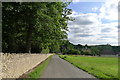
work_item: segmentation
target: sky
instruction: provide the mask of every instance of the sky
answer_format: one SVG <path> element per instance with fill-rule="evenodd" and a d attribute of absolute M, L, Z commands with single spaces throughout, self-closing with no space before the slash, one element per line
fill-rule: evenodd
<path fill-rule="evenodd" d="M 86 45 L 84 44 L 92 45 L 96 45 L 109 44 L 118 46 L 118 0 L 106 0 L 103 2 L 82 2 L 78 0 L 75 0 L 77 1 L 71 3 L 68 7 L 68 8 L 72 9 L 72 14 L 68 16 L 71 17 L 75 19 L 74 21 L 68 21 L 68 30 L 69 28 L 68 37 L 69 41 L 74 44 L 79 44 Z"/>

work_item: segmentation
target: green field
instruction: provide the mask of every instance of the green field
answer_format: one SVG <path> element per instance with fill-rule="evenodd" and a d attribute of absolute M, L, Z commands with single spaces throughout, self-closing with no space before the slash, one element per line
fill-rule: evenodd
<path fill-rule="evenodd" d="M 75 55 L 77 56 L 73 55 L 60 55 L 60 57 L 66 60 L 79 68 L 97 77 L 98 78 L 118 78 L 118 58 L 116 57 L 99 57 L 85 56 L 79 56 Z"/>

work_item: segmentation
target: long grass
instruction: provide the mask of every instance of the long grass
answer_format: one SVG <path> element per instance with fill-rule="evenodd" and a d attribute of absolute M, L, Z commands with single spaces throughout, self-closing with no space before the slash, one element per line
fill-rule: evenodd
<path fill-rule="evenodd" d="M 81 56 L 67 55 L 60 55 L 60 57 L 66 60 L 77 67 L 95 76 L 100 79 L 102 78 L 103 79 L 109 79 L 113 78 L 112 79 L 114 78 L 118 78 L 118 58 L 116 57 L 97 57 L 85 56 Z"/>

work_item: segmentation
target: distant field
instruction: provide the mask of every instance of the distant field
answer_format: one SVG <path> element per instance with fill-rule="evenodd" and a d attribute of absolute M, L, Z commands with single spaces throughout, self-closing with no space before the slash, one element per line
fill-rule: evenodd
<path fill-rule="evenodd" d="M 118 58 L 116 57 L 95 57 L 85 56 L 81 56 L 67 55 L 60 55 L 60 57 L 68 61 L 79 68 L 86 71 L 91 74 L 97 77 L 98 78 L 118 78 Z"/>

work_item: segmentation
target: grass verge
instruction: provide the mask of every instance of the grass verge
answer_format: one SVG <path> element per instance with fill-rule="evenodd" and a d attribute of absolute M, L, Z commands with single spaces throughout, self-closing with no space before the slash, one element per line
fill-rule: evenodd
<path fill-rule="evenodd" d="M 114 80 L 119 80 L 117 79 L 118 77 L 118 58 L 108 57 L 97 57 L 85 56 L 81 56 L 67 55 L 59 55 L 59 57 L 69 62 L 75 66 L 89 73 L 102 80 L 109 80 L 107 79 Z"/>
<path fill-rule="evenodd" d="M 47 59 L 36 68 L 35 70 L 28 74 L 28 77 L 31 78 L 40 78 L 40 77 L 42 74 L 44 70 L 47 66 L 52 56 L 49 56 L 51 57 L 47 57 L 49 58 Z"/>

